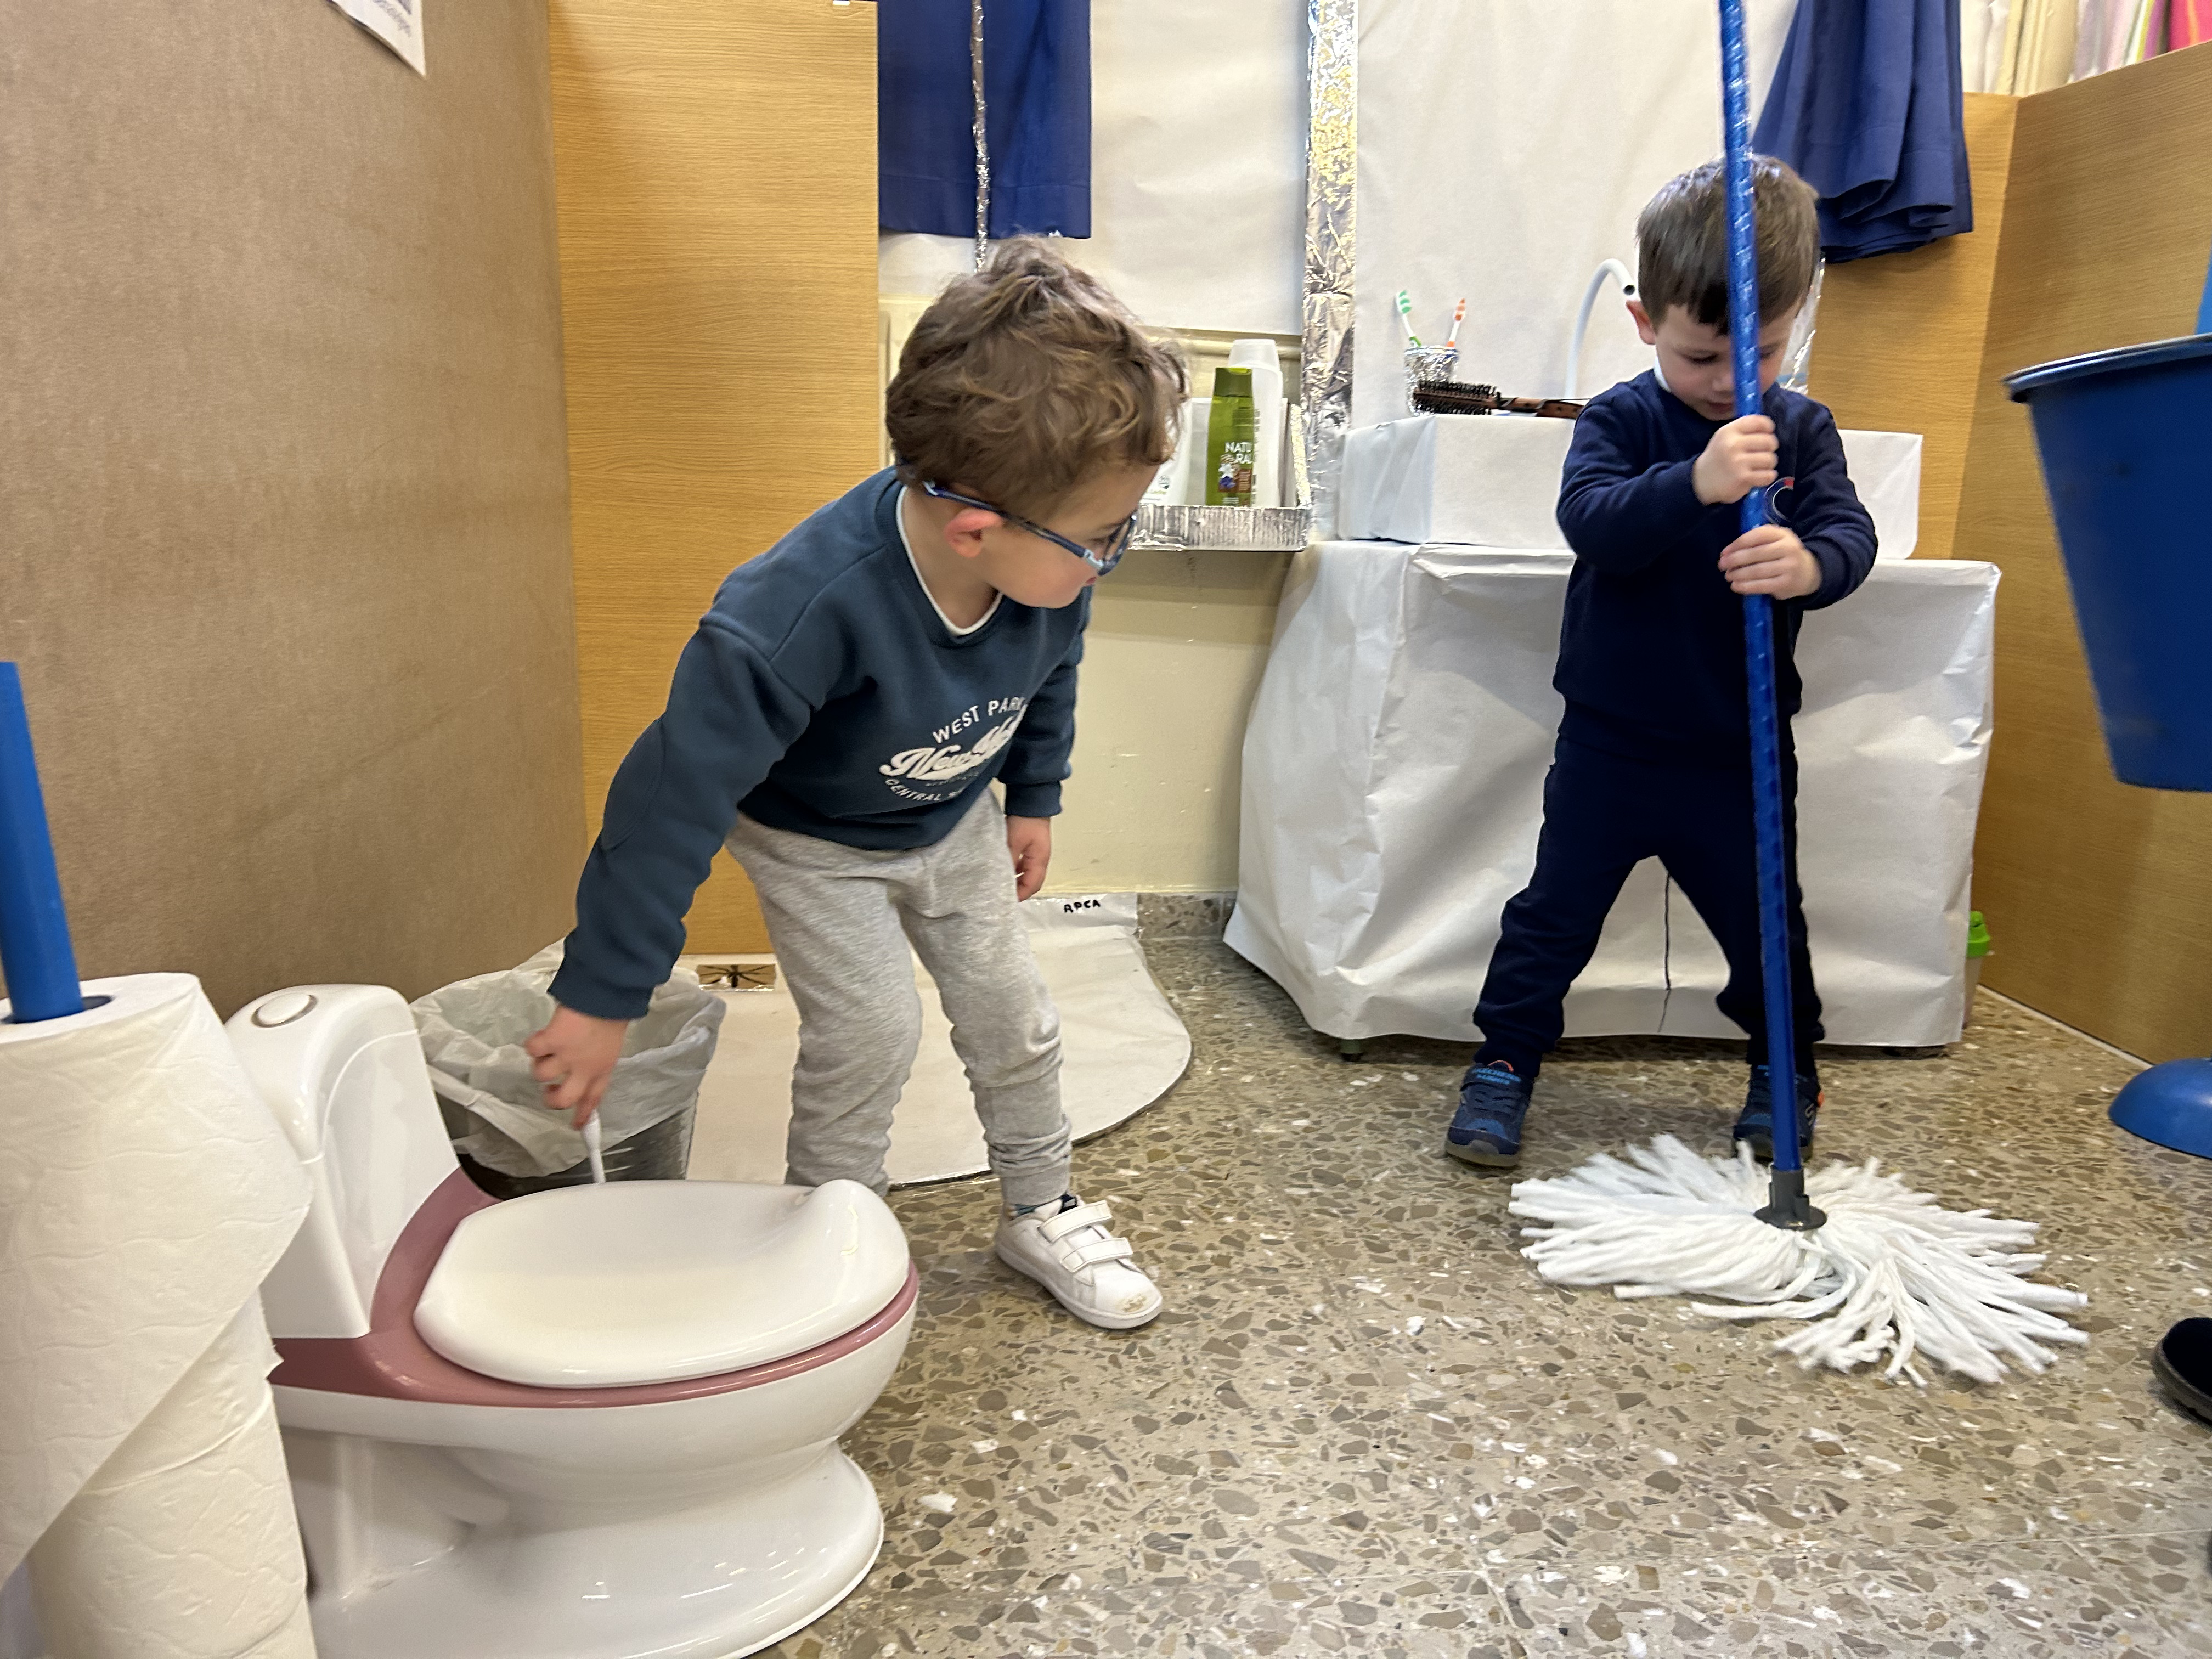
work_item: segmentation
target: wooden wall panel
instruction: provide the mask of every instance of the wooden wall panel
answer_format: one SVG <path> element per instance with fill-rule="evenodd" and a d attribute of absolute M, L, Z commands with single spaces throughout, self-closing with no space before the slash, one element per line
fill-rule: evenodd
<path fill-rule="evenodd" d="M 586 820 L 594 834 L 609 781 L 629 744 L 663 706 L 675 659 L 723 576 L 878 466 L 874 6 L 799 0 L 552 0 L 553 73 Z M 766 935 L 743 875 L 724 859 L 691 913 L 691 949 L 765 950 Z"/>
<path fill-rule="evenodd" d="M 1809 388 L 1845 428 L 1920 432 L 1925 441 L 1917 557 L 1951 557 L 1980 380 L 1990 296 L 1997 264 L 2018 99 L 1970 94 L 1965 106 L 1976 219 L 1975 230 L 1917 250 L 1831 266 L 1824 277 Z"/>
<path fill-rule="evenodd" d="M 182 10 L 161 0 L 9 7 L 0 76 L 0 655 L 21 660 L 82 969 L 91 975 L 161 969 L 198 973 L 220 1010 L 286 983 L 362 980 L 416 994 L 451 978 L 511 964 L 564 932 L 581 839 L 545 17 L 542 0 L 475 0 L 434 8 L 427 79 L 316 0 L 253 0 Z"/>
<path fill-rule="evenodd" d="M 2191 331 L 2212 230 L 2212 48 L 2176 54 L 2021 100 L 2008 196 L 1957 546 L 1960 556 L 1992 560 L 2005 571 L 1997 611 L 1996 728 L 1977 854 L 1976 903 L 1987 913 L 1996 945 L 1986 972 L 1990 986 L 2131 1052 L 2155 1060 L 2212 1050 L 2212 796 L 2139 791 L 2117 783 L 2107 764 L 2025 409 L 2004 398 L 2002 374 L 2038 362 Z"/>

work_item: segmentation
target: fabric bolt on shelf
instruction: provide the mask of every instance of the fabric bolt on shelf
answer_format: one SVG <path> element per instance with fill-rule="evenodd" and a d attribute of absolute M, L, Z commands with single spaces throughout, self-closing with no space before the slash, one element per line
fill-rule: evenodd
<path fill-rule="evenodd" d="M 1347 435 L 1338 509 L 1340 532 L 1345 538 L 1461 544 L 1518 550 L 1566 548 L 1555 518 L 1562 469 L 1575 427 L 1571 421 L 1506 416 L 1419 415 L 1356 430 Z M 1854 485 L 1875 521 L 1880 559 L 1905 559 L 1917 545 L 1923 438 L 1913 433 L 1844 431 L 1840 434 Z"/>
<path fill-rule="evenodd" d="M 1402 1034 L 1464 1042 L 1505 903 L 1532 872 L 1543 790 L 1562 705 L 1551 684 L 1571 556 L 1562 552 L 1335 541 L 1300 554 L 1285 586 L 1274 643 L 1243 744 L 1240 890 L 1226 942 L 1282 985 L 1315 1029 L 1341 1039 Z M 1969 874 L 1988 742 L 1996 568 L 1972 562 L 1879 562 L 1859 592 L 1806 618 L 1797 652 L 1806 701 L 1794 727 L 1801 761 L 1801 866 L 1814 961 L 1832 1042 L 1920 1047 L 1954 1041 L 1963 1023 Z M 1651 1034 L 1740 1038 L 1712 1002 L 1727 975 L 1717 944 L 1652 860 L 1634 872 L 1566 1006 L 1568 1036 Z"/>
<path fill-rule="evenodd" d="M 1191 1049 L 1189 1036 L 1152 978 L 1137 939 L 1134 895 L 1034 897 L 1021 907 L 1041 972 L 1060 1015 L 1063 1056 L 1061 1090 L 1074 1134 L 1080 1140 L 1124 1121 L 1163 1095 L 1188 1068 Z M 716 1055 L 702 1085 L 690 1169 L 693 1178 L 775 1182 L 782 1181 L 791 1073 L 797 1052 L 798 1012 L 781 976 L 770 990 L 719 993 L 728 1009 Z M 888 1170 L 893 1184 L 906 1185 L 980 1173 L 988 1167 L 981 1126 L 928 975 L 915 963 L 915 980 L 923 991 L 924 1027 L 920 1054 L 894 1118 Z M 770 960 L 766 957 L 695 957 L 685 962 Z"/>
<path fill-rule="evenodd" d="M 2012 0 L 2005 21 L 2002 61 L 1989 91 L 2022 96 L 2067 84 L 2070 77 L 2081 11 L 2080 0 Z"/>
<path fill-rule="evenodd" d="M 1960 51 L 1963 89 L 1970 94 L 2006 90 L 1999 85 L 2014 0 L 1960 0 Z"/>
<path fill-rule="evenodd" d="M 1834 263 L 1911 248 L 1973 228 L 1973 218 L 1964 131 L 1960 0 L 1800 0 L 1753 143 L 1754 149 L 1788 162 L 1817 191 L 1823 255 Z"/>
<path fill-rule="evenodd" d="M 40 1547 L 32 1568 L 40 1601 L 111 1621 L 64 1651 L 71 1659 L 310 1651 L 305 1644 L 256 1649 L 286 1628 L 280 1609 L 305 1593 L 296 1532 L 264 1522 L 272 1505 L 289 1517 L 289 1498 L 274 1457 L 274 1422 L 241 1431 L 221 1449 L 196 1446 L 172 1480 L 149 1445 L 168 1444 L 181 1416 L 205 1427 L 219 1398 L 241 1423 L 269 1401 L 256 1291 L 306 1215 L 309 1183 L 273 1114 L 257 1095 L 195 977 L 154 974 L 87 982 L 86 997 L 108 1000 L 76 1016 L 25 1025 L 0 1024 L 0 1097 L 8 1103 L 10 1139 L 0 1174 L 0 1577 L 9 1573 L 67 1513 L 76 1518 Z M 234 1538 L 179 1554 L 157 1544 L 196 1504 L 239 1528 Z"/>

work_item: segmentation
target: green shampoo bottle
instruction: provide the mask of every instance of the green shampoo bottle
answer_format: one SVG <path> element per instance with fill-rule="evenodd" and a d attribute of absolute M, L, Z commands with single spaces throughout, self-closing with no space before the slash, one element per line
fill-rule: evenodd
<path fill-rule="evenodd" d="M 1250 368 L 1216 368 L 1206 447 L 1206 504 L 1249 507 L 1254 503 L 1256 423 Z"/>

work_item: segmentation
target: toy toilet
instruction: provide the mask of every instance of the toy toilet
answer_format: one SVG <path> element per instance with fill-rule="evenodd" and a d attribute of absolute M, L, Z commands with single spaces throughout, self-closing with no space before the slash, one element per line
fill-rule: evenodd
<path fill-rule="evenodd" d="M 907 1344 L 919 1285 L 900 1227 L 872 1191 L 842 1180 L 812 1189 L 713 1182 L 646 1182 L 560 1189 L 495 1204 L 459 1172 L 430 1088 L 409 1008 L 391 989 L 319 985 L 264 996 L 229 1021 L 232 1041 L 315 1182 L 309 1218 L 262 1291 L 281 1361 L 271 1377 L 308 1559 L 316 1638 L 325 1659 L 718 1659 L 755 1652 L 810 1623 L 856 1587 L 878 1553 L 883 1520 L 871 1483 L 836 1443 L 885 1387 Z"/>

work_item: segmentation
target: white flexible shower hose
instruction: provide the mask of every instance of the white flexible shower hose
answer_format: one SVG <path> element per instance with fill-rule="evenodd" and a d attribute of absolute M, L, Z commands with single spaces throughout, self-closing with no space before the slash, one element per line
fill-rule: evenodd
<path fill-rule="evenodd" d="M 1561 396 L 1571 400 L 1577 396 L 1583 340 L 1594 306 L 1607 278 L 1612 276 L 1620 284 L 1625 295 L 1632 289 L 1633 275 L 1620 260 L 1607 258 L 1596 268 L 1583 296 L 1571 336 L 1565 386 Z"/>

